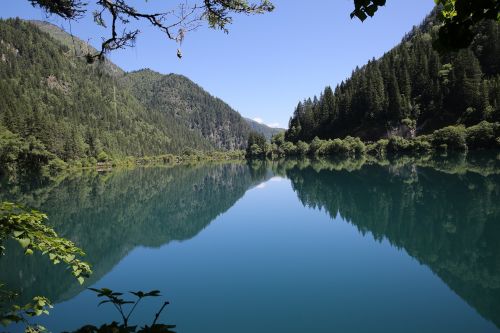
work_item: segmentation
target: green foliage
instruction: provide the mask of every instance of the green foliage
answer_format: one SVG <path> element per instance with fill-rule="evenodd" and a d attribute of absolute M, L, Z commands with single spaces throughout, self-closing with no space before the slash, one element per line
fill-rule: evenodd
<path fill-rule="evenodd" d="M 316 136 L 310 143 L 310 151 L 311 155 L 315 155 L 320 149 L 322 145 L 322 140 L 321 140 Z"/>
<path fill-rule="evenodd" d="M 33 171 L 39 171 L 42 165 L 46 164 L 54 157 L 51 153 L 47 151 L 44 145 L 37 139 L 33 135 L 23 139 L 18 135 L 11 132 L 0 124 L 0 174 L 5 173 L 12 173 L 20 170 L 17 169 L 29 169 Z"/>
<path fill-rule="evenodd" d="M 89 66 L 80 59 L 73 57 L 66 46 L 62 45 L 31 24 L 18 20 L 0 21 L 0 37 L 4 42 L 0 47 L 0 53 L 7 54 L 7 63 L 0 63 L 0 120 L 7 129 L 25 141 L 31 135 L 43 144 L 47 151 L 64 161 L 94 157 L 101 151 L 105 151 L 114 156 L 133 156 L 154 155 L 169 152 L 180 152 L 185 146 L 202 147 L 206 149 L 210 146 L 184 126 L 177 123 L 159 112 L 148 111 L 132 95 L 120 77 L 111 76 L 105 69 Z M 6 45 L 20 51 L 16 57 Z"/>
<path fill-rule="evenodd" d="M 247 153 L 245 154 L 249 157 L 258 157 L 263 156 L 264 152 L 265 152 L 260 146 L 256 144 L 253 144 L 247 148 Z"/>
<path fill-rule="evenodd" d="M 285 132 L 281 132 L 272 136 L 271 141 L 272 144 L 276 144 L 278 146 L 282 145 L 285 141 Z"/>
<path fill-rule="evenodd" d="M 0 127 L 0 164 L 2 167 L 3 171 L 11 171 L 15 170 L 17 163 L 20 158 L 21 153 L 25 146 L 23 141 L 16 135 L 2 127 Z"/>
<path fill-rule="evenodd" d="M 260 14 L 266 12 L 270 12 L 274 10 L 274 5 L 268 0 L 263 0 L 258 3 L 250 3 L 245 0 L 209 0 L 205 1 L 206 11 L 204 15 L 208 21 L 210 28 L 219 29 L 227 32 L 226 25 L 232 23 L 231 12 L 251 14 Z"/>
<path fill-rule="evenodd" d="M 322 140 L 316 137 L 310 144 L 302 141 L 299 141 L 295 144 L 289 141 L 283 141 L 284 137 L 282 133 L 277 136 L 273 137 L 273 144 L 269 146 L 271 150 L 267 156 L 272 158 L 286 156 L 304 156 L 308 155 L 349 157 L 362 156 L 366 150 L 366 146 L 359 138 L 347 137 L 343 140 L 339 139 L 331 140 Z"/>
<path fill-rule="evenodd" d="M 18 305 L 12 305 L 10 309 L 2 309 L 2 301 L 0 298 L 0 325 L 7 326 L 13 323 L 22 323 L 26 325 L 25 332 L 45 332 L 46 330 L 43 326 L 30 324 L 29 318 L 44 315 L 48 315 L 49 313 L 48 309 L 53 307 L 47 297 L 37 296 L 32 299 L 32 301 L 22 306 Z M 15 299 L 15 296 L 11 297 Z M 1 288 L 0 292 L 2 292 Z"/>
<path fill-rule="evenodd" d="M 415 129 L 416 127 L 416 121 L 412 119 L 406 118 L 405 118 L 401 120 L 401 124 L 406 126 L 411 129 Z"/>
<path fill-rule="evenodd" d="M 462 151 L 467 149 L 466 140 L 466 134 L 465 127 L 461 126 L 449 126 L 436 131 L 432 134 L 432 143 L 434 147 L 443 147 L 444 145 L 450 150 L 455 150 Z"/>
<path fill-rule="evenodd" d="M 34 210 L 28 210 L 24 207 L 19 205 L 3 201 L 0 205 L 0 255 L 4 254 L 5 248 L 4 244 L 7 239 L 12 239 L 18 242 L 23 249 L 25 255 L 33 255 L 35 251 L 47 256 L 53 264 L 65 263 L 67 267 L 80 284 L 84 284 L 84 279 L 89 277 L 92 272 L 89 265 L 76 257 L 83 256 L 84 252 L 67 239 L 61 238 L 56 234 L 54 230 L 42 223 L 47 219 L 46 215 Z M 27 325 L 26 332 L 40 332 L 45 330 L 42 326 L 34 326 L 30 324 L 27 318 L 37 316 L 44 314 L 48 314 L 48 308 L 52 307 L 49 301 L 46 297 L 38 296 L 34 297 L 31 302 L 22 306 L 18 305 L 13 305 L 7 309 L 3 309 L 6 300 L 1 297 L 7 294 L 9 300 L 14 300 L 18 295 L 14 293 L 7 292 L 0 290 L 0 321 L 1 325 L 8 325 L 13 322 L 17 323 L 21 322 Z"/>
<path fill-rule="evenodd" d="M 474 34 L 472 30 L 473 25 L 483 20 L 487 20 L 500 21 L 500 1 L 496 0 L 475 1 L 467 0 L 435 0 L 436 4 L 441 5 L 442 10 L 440 15 L 444 24 L 439 31 L 439 38 L 436 42 L 436 47 L 446 50 L 464 48 L 469 46 L 472 42 L 474 38 Z"/>
<path fill-rule="evenodd" d="M 108 162 L 109 160 L 109 156 L 103 151 L 101 152 L 97 155 L 97 161 L 102 163 L 104 162 Z"/>
<path fill-rule="evenodd" d="M 73 19 L 79 17 L 82 13 L 83 7 L 86 5 L 79 0 L 28 0 L 34 6 L 39 6 L 47 11 L 47 13 L 58 15 L 65 19 Z"/>
<path fill-rule="evenodd" d="M 348 136 L 343 140 L 347 148 L 348 155 L 352 155 L 359 156 L 365 153 L 366 149 L 366 145 L 362 142 L 360 138 Z"/>
<path fill-rule="evenodd" d="M 67 168 L 67 164 L 65 162 L 58 158 L 54 158 L 49 161 L 46 167 L 43 168 L 47 170 L 48 170 L 50 174 L 54 174 L 63 170 Z"/>
<path fill-rule="evenodd" d="M 445 51 L 469 47 L 474 37 L 471 27 L 476 23 L 485 20 L 493 20 L 500 21 L 500 2 L 496 0 L 474 1 L 476 0 L 435 0 L 435 4 L 439 5 L 440 14 L 443 24 L 439 29 L 439 39 L 436 40 L 436 48 Z M 362 21 L 366 20 L 368 16 L 372 18 L 380 7 L 386 5 L 386 0 L 354 0 L 355 9 L 351 14 L 351 18 L 356 17 Z"/>
<path fill-rule="evenodd" d="M 428 154 L 428 153 L 432 152 L 433 149 L 429 136 L 420 136 L 412 140 L 411 139 L 412 148 L 413 152 L 424 154 Z"/>
<path fill-rule="evenodd" d="M 410 141 L 398 136 L 391 136 L 388 141 L 386 148 L 388 153 L 398 153 L 405 152 L 409 150 L 411 146 L 411 142 Z"/>
<path fill-rule="evenodd" d="M 488 148 L 496 148 L 496 138 L 500 133 L 500 123 L 491 123 L 484 121 L 476 125 L 466 129 L 466 142 L 469 149 Z"/>
<path fill-rule="evenodd" d="M 46 215 L 34 210 L 29 210 L 22 206 L 8 202 L 2 202 L 0 205 L 0 245 L 3 245 L 4 241 L 9 238 L 16 240 L 25 251 L 25 255 L 31 255 L 36 251 L 48 256 L 54 264 L 65 263 L 72 272 L 73 275 L 82 285 L 86 277 L 87 279 L 92 272 L 89 265 L 76 257 L 83 256 L 84 252 L 80 249 L 72 242 L 64 238 L 60 238 L 54 230 L 43 223 L 47 219 Z"/>
<path fill-rule="evenodd" d="M 287 142 L 289 141 L 285 142 L 280 146 L 280 147 L 283 153 L 287 156 L 292 156 L 298 154 L 298 151 L 296 146 L 291 142 Z"/>
<path fill-rule="evenodd" d="M 428 134 L 445 126 L 461 124 L 471 126 L 485 120 L 492 122 L 500 121 L 500 33 L 500 26 L 499 22 L 485 21 L 471 27 L 475 37 L 469 48 L 449 54 L 440 54 L 433 49 L 433 42 L 439 37 L 435 26 L 439 23 L 435 10 L 421 25 L 403 38 L 402 42 L 379 59 L 370 60 L 365 66 L 355 69 L 349 79 L 340 83 L 333 91 L 329 86 L 317 97 L 307 99 L 297 104 L 285 135 L 287 140 L 295 143 L 301 140 L 309 143 L 316 136 L 324 140 L 354 136 L 366 141 L 376 141 L 387 136 L 399 136 L 409 139 L 421 134 Z M 359 1 L 361 6 L 372 1 Z"/>
<path fill-rule="evenodd" d="M 347 157 L 360 156 L 364 153 L 366 148 L 363 142 L 358 138 L 354 138 L 349 136 L 342 140 L 341 139 L 327 140 L 320 140 L 314 144 L 319 146 L 316 150 L 316 154 L 322 156 L 332 156 Z"/>
<path fill-rule="evenodd" d="M 297 145 L 297 152 L 298 154 L 303 156 L 308 154 L 309 152 L 309 144 L 306 144 L 308 143 L 302 141 L 298 141 L 296 147 Z"/>
<path fill-rule="evenodd" d="M 384 157 L 386 153 L 387 154 L 392 155 L 410 155 L 428 154 L 433 152 L 433 147 L 427 136 L 420 136 L 416 138 L 412 139 L 407 139 L 397 136 L 392 136 L 387 140 L 379 140 L 372 149 L 376 150 L 374 156 Z"/>
<path fill-rule="evenodd" d="M 412 138 L 405 138 L 394 134 L 387 139 L 381 139 L 373 143 L 364 143 L 360 138 L 348 136 L 344 139 L 324 140 L 315 137 L 309 144 L 299 141 L 296 145 L 288 141 L 275 140 L 280 144 L 270 156 L 272 158 L 281 156 L 306 155 L 344 157 L 360 157 L 368 155 L 380 158 L 385 158 L 389 155 L 431 155 L 435 152 L 458 151 L 493 148 L 497 147 L 497 138 L 500 134 L 500 123 L 491 123 L 484 121 L 477 125 L 466 128 L 462 125 L 445 127 L 428 135 L 423 135 Z M 410 128 L 415 126 L 414 121 L 406 119 L 404 125 Z"/>
<path fill-rule="evenodd" d="M 251 132 L 248 139 L 247 146 L 246 155 L 249 157 L 258 157 L 263 156 L 266 152 L 266 139 L 262 134 L 255 132 Z"/>

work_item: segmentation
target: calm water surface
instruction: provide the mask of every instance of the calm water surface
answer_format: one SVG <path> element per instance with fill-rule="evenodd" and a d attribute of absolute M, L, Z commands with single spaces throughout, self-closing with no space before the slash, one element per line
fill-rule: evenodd
<path fill-rule="evenodd" d="M 141 169 L 100 174 L 75 175 L 51 182 L 2 187 L 2 199 L 14 199 L 47 212 L 51 223 L 60 235 L 71 239 L 86 251 L 95 274 L 82 287 L 61 267 L 53 266 L 44 258 L 26 258 L 14 247 L 1 261 L 0 280 L 21 291 L 24 301 L 35 295 L 47 295 L 56 305 L 49 315 L 37 321 L 54 332 L 72 330 L 90 323 L 95 325 L 119 319 L 111 306 L 97 307 L 97 298 L 86 287 L 106 287 L 120 291 L 160 289 L 164 297 L 143 304 L 131 320 L 139 324 L 149 323 L 163 300 L 172 302 L 162 316 L 163 322 L 175 324 L 178 333 L 231 332 L 500 332 L 500 175 L 497 161 L 469 166 L 440 163 L 438 169 L 422 164 L 401 163 L 387 166 L 319 161 L 212 165 L 186 167 Z"/>

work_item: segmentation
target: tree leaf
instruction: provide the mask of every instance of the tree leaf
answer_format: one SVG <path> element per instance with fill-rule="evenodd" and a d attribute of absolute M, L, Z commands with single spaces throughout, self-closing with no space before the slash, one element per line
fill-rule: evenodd
<path fill-rule="evenodd" d="M 25 248 L 31 243 L 31 239 L 27 238 L 19 238 L 21 239 L 17 239 L 17 240 L 23 248 Z"/>
<path fill-rule="evenodd" d="M 111 302 L 111 300 L 104 300 L 100 302 L 99 302 L 98 306 L 102 305 L 103 304 Z"/>

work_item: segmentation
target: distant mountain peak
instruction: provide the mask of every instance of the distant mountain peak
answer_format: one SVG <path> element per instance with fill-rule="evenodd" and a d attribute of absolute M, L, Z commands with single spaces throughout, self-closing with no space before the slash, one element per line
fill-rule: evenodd
<path fill-rule="evenodd" d="M 263 135 L 269 140 L 275 135 L 281 132 L 282 132 L 286 131 L 284 130 L 286 129 L 280 128 L 271 127 L 267 125 L 248 118 L 244 118 L 245 120 L 249 125 L 252 129 L 254 131 Z"/>

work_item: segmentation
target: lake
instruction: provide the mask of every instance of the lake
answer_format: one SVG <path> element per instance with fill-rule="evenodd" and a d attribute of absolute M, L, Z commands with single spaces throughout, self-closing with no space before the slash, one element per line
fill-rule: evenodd
<path fill-rule="evenodd" d="M 22 292 L 21 301 L 27 301 L 35 295 L 46 295 L 56 304 L 49 315 L 35 320 L 53 332 L 74 330 L 86 324 L 100 324 L 120 319 L 109 303 L 98 307 L 96 294 L 86 289 L 107 287 L 117 291 L 160 289 L 163 297 L 145 301 L 131 318 L 132 324 L 149 324 L 165 299 L 171 303 L 162 314 L 161 322 L 177 325 L 175 331 L 180 333 L 223 332 L 500 332 L 500 156 L 433 160 L 398 160 L 379 164 L 366 161 L 301 160 L 148 168 L 100 173 L 84 173 L 61 176 L 52 180 L 21 182 L 14 184 L 2 183 L 2 199 L 15 200 L 47 212 L 51 224 L 59 234 L 72 240 L 86 252 L 94 273 L 82 287 L 63 267 L 52 265 L 47 258 L 23 256 L 16 246 L 9 246 L 7 255 L 1 259 L 0 280 Z M 12 325 L 12 332 L 21 329 Z"/>

